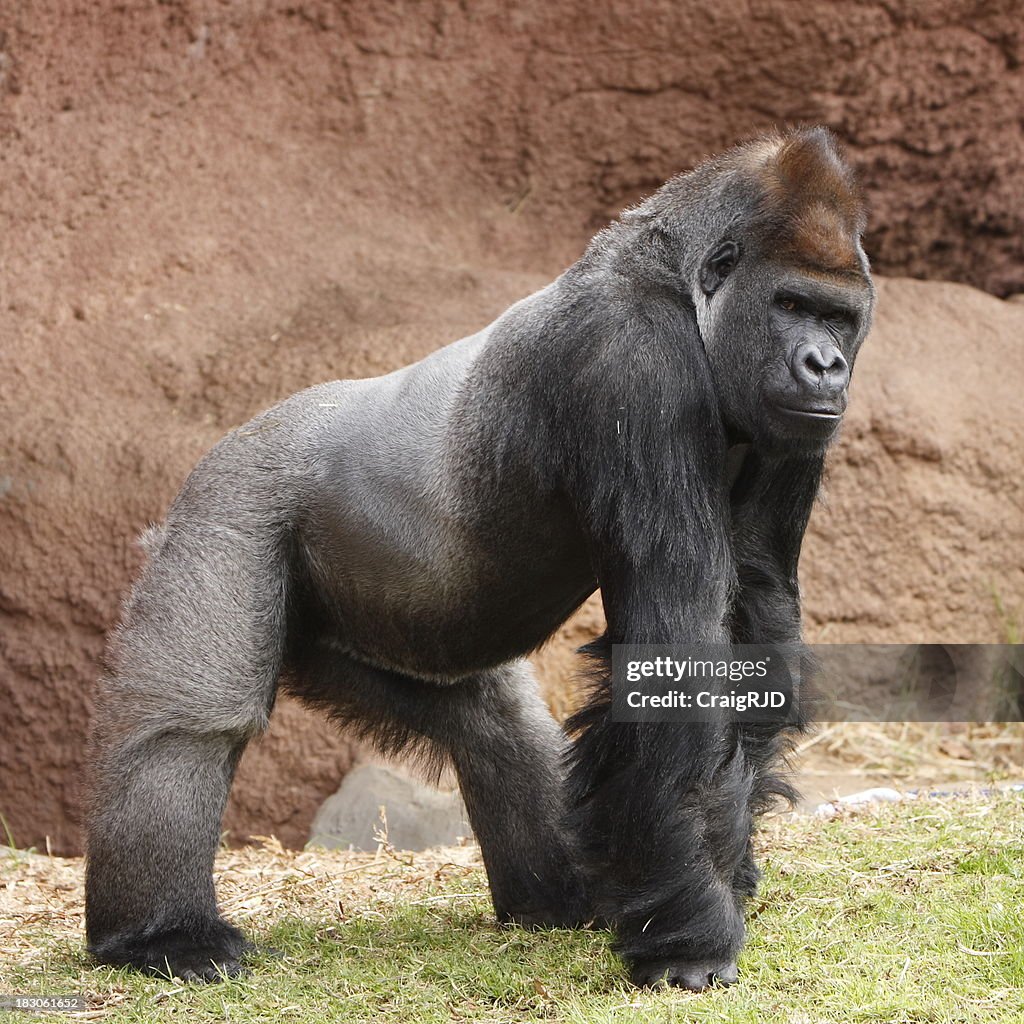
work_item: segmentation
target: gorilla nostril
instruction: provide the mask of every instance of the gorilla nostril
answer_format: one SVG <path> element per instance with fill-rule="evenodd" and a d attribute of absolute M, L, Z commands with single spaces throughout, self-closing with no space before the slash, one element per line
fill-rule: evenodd
<path fill-rule="evenodd" d="M 817 348 L 811 347 L 804 353 L 804 365 L 814 372 L 820 373 L 826 368 L 822 354 Z"/>
<path fill-rule="evenodd" d="M 832 349 L 830 353 L 831 360 L 826 368 L 826 372 L 833 373 L 841 373 L 847 371 L 847 363 L 841 352 L 837 349 Z"/>

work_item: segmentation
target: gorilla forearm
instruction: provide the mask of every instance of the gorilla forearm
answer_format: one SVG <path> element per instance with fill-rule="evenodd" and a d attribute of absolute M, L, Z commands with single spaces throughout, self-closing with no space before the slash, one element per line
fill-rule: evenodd
<path fill-rule="evenodd" d="M 711 977 L 729 977 L 744 934 L 742 908 L 734 893 L 733 877 L 745 851 L 750 828 L 748 805 L 752 780 L 731 727 L 724 723 L 632 724 L 611 721 L 611 643 L 728 643 L 726 619 L 732 569 L 722 510 L 715 510 L 715 488 L 700 497 L 691 484 L 689 497 L 704 509 L 705 532 L 691 531 L 684 545 L 671 545 L 637 567 L 608 566 L 600 576 L 609 632 L 591 651 L 593 693 L 587 706 L 568 726 L 578 733 L 571 757 L 570 790 L 575 809 L 571 822 L 580 842 L 599 917 L 614 924 L 617 950 L 627 960 L 637 983 L 648 983 L 671 962 L 676 982 L 699 988 Z"/>
<path fill-rule="evenodd" d="M 611 923 L 616 933 L 616 948 L 627 960 L 640 982 L 649 963 L 672 957 L 706 977 L 728 965 L 743 941 L 743 916 L 733 896 L 731 880 L 718 872 L 705 828 L 711 804 L 728 803 L 732 797 L 745 807 L 745 792 L 723 793 L 720 774 L 730 755 L 722 735 L 707 727 L 680 728 L 672 724 L 642 725 L 610 722 L 606 709 L 590 706 L 576 722 L 588 723 L 574 745 L 570 790 L 576 809 L 571 817 L 594 890 L 597 917 Z"/>
<path fill-rule="evenodd" d="M 742 907 L 735 894 L 734 878 L 746 853 L 751 822 L 748 807 L 754 780 L 732 730 L 718 723 L 638 724 L 614 722 L 610 719 L 610 667 L 604 652 L 595 668 L 597 691 L 569 726 L 579 732 L 571 756 L 570 793 L 575 808 L 570 820 L 579 839 L 598 918 L 612 923 L 617 935 L 616 949 L 628 960 L 638 982 L 645 983 L 650 964 L 673 957 L 686 985 L 706 983 L 707 977 L 727 973 L 743 939 Z"/>

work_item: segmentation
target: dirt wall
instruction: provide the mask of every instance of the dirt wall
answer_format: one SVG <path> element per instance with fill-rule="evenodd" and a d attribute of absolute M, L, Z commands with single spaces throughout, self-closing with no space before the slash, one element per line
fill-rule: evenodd
<path fill-rule="evenodd" d="M 624 204 L 706 154 L 783 121 L 824 121 L 849 144 L 874 210 L 867 244 L 879 271 L 969 282 L 998 295 L 1024 290 L 1021 26 L 1015 3 L 818 2 L 525 4 L 90 2 L 27 0 L 0 12 L 0 808 L 17 842 L 77 850 L 83 746 L 103 638 L 139 557 L 132 538 L 162 512 L 194 460 L 230 426 L 311 380 L 383 372 L 481 325 L 574 259 L 591 231 Z M 990 590 L 1021 601 L 1019 474 L 1013 456 L 1021 309 L 961 287 L 884 284 L 878 335 L 866 349 L 845 446 L 814 524 L 805 583 L 811 633 L 845 639 L 989 639 L 996 630 Z M 237 835 L 273 831 L 293 844 L 359 752 L 319 720 L 285 704 L 266 740 L 247 753 L 225 825 Z M 565 642 L 543 656 L 552 679 L 567 658 Z M 915 353 L 893 376 L 886 359 Z"/>

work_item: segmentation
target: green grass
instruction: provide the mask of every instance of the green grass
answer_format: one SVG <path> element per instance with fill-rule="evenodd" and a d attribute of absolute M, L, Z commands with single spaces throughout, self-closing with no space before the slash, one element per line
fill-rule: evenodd
<path fill-rule="evenodd" d="M 320 854 L 314 864 L 279 853 L 275 863 L 301 865 L 272 884 L 273 866 L 257 875 L 258 856 L 234 891 L 243 899 L 254 877 L 276 898 L 241 915 L 248 930 L 280 956 L 259 955 L 247 979 L 199 988 L 93 965 L 81 949 L 81 935 L 68 916 L 81 893 L 70 893 L 61 913 L 12 916 L 24 863 L 0 861 L 0 991 L 27 993 L 88 993 L 94 1020 L 137 1021 L 424 1022 L 474 1021 L 657 1022 L 683 1021 L 874 1024 L 1024 1023 L 1024 796 L 909 802 L 833 819 L 774 820 L 762 836 L 765 882 L 753 906 L 739 985 L 701 995 L 630 988 L 603 932 L 528 932 L 494 925 L 479 867 L 435 868 L 444 858 L 389 859 L 384 870 L 357 885 L 341 878 L 337 892 L 348 893 L 342 913 L 317 872 L 346 870 L 342 855 Z M 4 939 L 4 928 L 17 928 L 17 939 Z"/>

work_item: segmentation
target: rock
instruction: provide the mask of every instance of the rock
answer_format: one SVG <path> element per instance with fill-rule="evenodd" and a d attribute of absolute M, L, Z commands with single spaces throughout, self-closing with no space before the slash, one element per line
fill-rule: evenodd
<path fill-rule="evenodd" d="M 570 2 L 563 6 L 495 3 L 397 17 L 387 4 L 263 4 L 163 4 L 109 5 L 101 19 L 87 0 L 24 0 L 0 32 L 0 125 L 5 179 L 0 202 L 0 809 L 18 843 L 79 852 L 85 739 L 104 639 L 140 557 L 133 538 L 163 512 L 192 464 L 227 430 L 288 393 L 323 378 L 384 373 L 480 326 L 562 270 L 609 215 L 701 157 L 780 123 L 823 121 L 849 145 L 873 210 L 866 247 L 880 272 L 965 280 L 1003 295 L 1024 290 L 1022 33 L 1012 4 L 887 4 L 881 1 L 760 5 Z M 864 352 L 845 443 L 834 459 L 826 503 L 814 513 L 804 575 L 809 626 L 824 639 L 999 640 L 991 588 L 1010 610 L 1024 603 L 1020 501 L 1021 306 L 953 285 L 884 282 L 878 332 Z M 233 839 L 270 831 L 292 847 L 304 843 L 314 811 L 362 752 L 324 718 L 280 699 L 268 735 L 245 753 L 224 822 Z M 596 598 L 539 656 L 553 705 L 561 714 L 574 703 L 571 648 L 601 628 Z M 59 6 L 64 32 L 41 32 Z"/>
<path fill-rule="evenodd" d="M 905 797 L 898 791 L 885 787 L 876 787 L 842 797 L 835 801 L 820 804 L 815 807 L 812 813 L 817 816 L 829 818 L 833 817 L 845 809 L 865 809 L 875 804 L 882 803 L 901 802 Z"/>
<path fill-rule="evenodd" d="M 901 802 L 906 800 L 969 799 L 983 799 L 998 794 L 1024 793 L 1024 783 L 1001 783 L 994 786 L 984 786 L 969 784 L 950 789 L 909 790 L 903 793 L 887 787 L 878 787 L 857 792 L 818 804 L 812 808 L 801 808 L 797 813 L 810 813 L 818 817 L 830 819 L 844 812 L 869 810 L 879 804 Z"/>
<path fill-rule="evenodd" d="M 458 792 L 441 792 L 384 766 L 362 765 L 347 774 L 339 789 L 322 804 L 312 823 L 309 845 L 374 852 L 379 846 L 378 831 L 383 829 L 382 810 L 386 818 L 386 836 L 389 844 L 398 850 L 421 850 L 440 845 L 455 845 L 472 834 L 465 808 Z"/>

